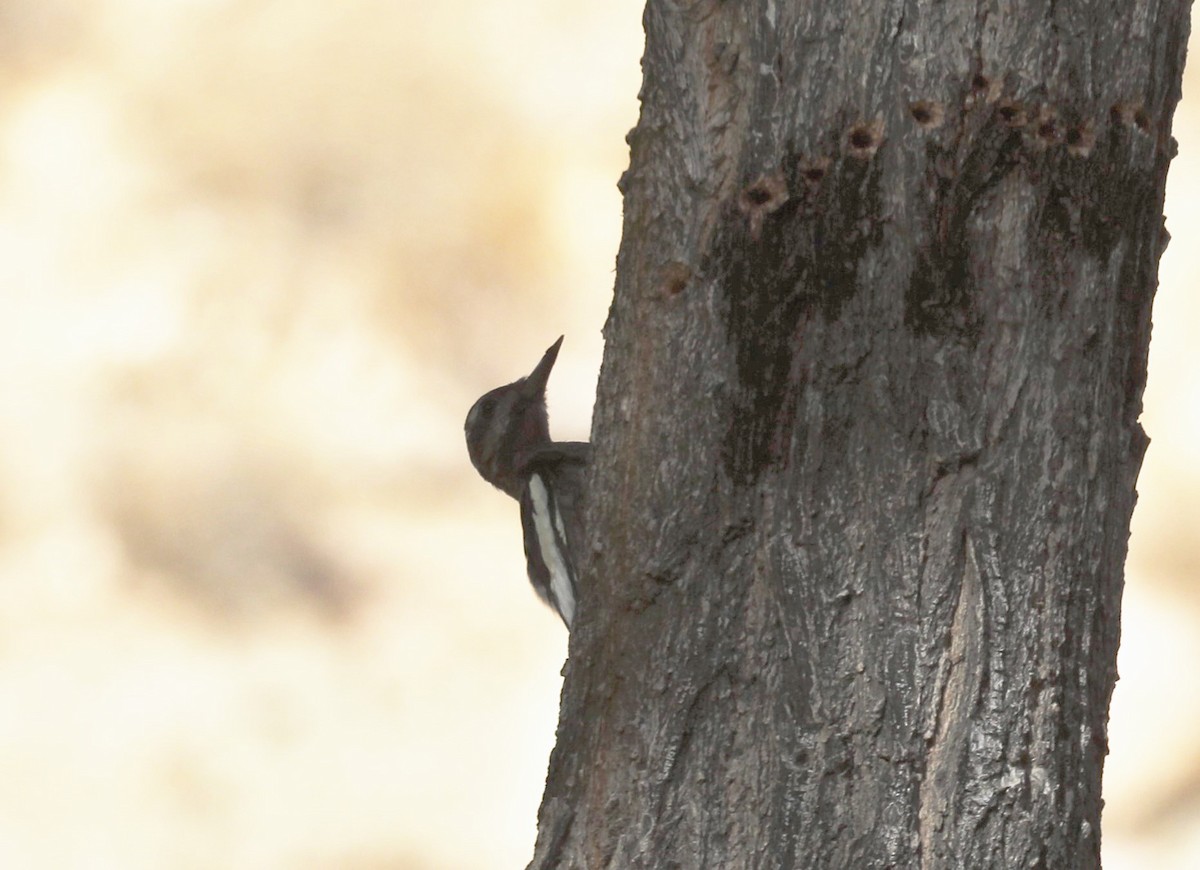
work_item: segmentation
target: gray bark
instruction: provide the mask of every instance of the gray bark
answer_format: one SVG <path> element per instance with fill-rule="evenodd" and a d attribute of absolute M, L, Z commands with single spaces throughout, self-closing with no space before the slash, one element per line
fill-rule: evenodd
<path fill-rule="evenodd" d="M 1101 781 L 1129 522 L 1146 438 L 1138 424 L 1158 261 L 1167 239 L 1161 212 L 1189 20 L 1187 0 L 1088 2 L 819 2 L 800 0 L 674 3 L 648 2 L 641 119 L 631 135 L 631 165 L 623 180 L 625 224 L 594 420 L 588 563 L 565 675 L 560 724 L 540 817 L 534 868 L 1094 867 L 1099 865 Z"/>

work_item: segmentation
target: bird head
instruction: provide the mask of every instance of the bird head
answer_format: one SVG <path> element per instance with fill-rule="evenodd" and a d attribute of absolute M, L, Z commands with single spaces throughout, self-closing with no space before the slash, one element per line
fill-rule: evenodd
<path fill-rule="evenodd" d="M 493 389 L 478 399 L 469 412 L 464 427 L 469 455 L 472 463 L 484 479 L 515 498 L 519 498 L 522 483 L 520 473 L 525 459 L 535 450 L 550 442 L 545 394 L 546 385 L 563 340 L 561 336 L 546 352 L 530 374 L 512 383 Z"/>

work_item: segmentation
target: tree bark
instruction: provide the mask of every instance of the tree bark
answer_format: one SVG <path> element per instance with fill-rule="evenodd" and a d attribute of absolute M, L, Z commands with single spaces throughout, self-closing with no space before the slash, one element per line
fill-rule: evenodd
<path fill-rule="evenodd" d="M 641 113 L 624 179 L 625 223 L 593 427 L 589 545 L 581 608 L 566 668 L 559 728 L 531 868 L 1098 867 L 1102 769 L 1119 631 L 1119 607 L 1135 480 L 1147 441 L 1139 422 L 1158 260 L 1167 240 L 1161 213 L 1189 21 L 1186 0 L 828 3 L 811 0 L 648 2 Z"/>

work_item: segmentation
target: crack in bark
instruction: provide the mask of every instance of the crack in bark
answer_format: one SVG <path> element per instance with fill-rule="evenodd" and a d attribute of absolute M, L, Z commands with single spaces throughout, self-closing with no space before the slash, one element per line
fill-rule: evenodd
<path fill-rule="evenodd" d="M 926 772 L 920 788 L 919 829 L 921 868 L 949 866 L 935 847 L 952 842 L 952 837 L 938 836 L 940 830 L 953 821 L 954 784 L 957 779 L 957 770 L 964 760 L 971 728 L 971 716 L 983 678 L 982 634 L 984 601 L 982 584 L 972 541 L 968 533 L 965 537 L 966 556 L 959 598 L 955 611 L 944 661 L 947 669 L 936 705 L 935 735 L 929 748 Z"/>

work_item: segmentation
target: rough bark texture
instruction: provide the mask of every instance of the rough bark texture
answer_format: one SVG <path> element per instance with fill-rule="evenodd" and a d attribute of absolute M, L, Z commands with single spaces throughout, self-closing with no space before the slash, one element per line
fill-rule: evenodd
<path fill-rule="evenodd" d="M 1097 867 L 1099 861 L 1100 787 L 1128 529 L 1145 437 L 1138 423 L 1158 260 L 1166 241 L 1161 210 L 1189 18 L 1186 0 L 951 2 L 770 0 L 648 3 L 644 85 L 625 191 L 625 227 L 594 423 L 589 566 L 565 675 L 561 718 L 531 868 Z"/>

